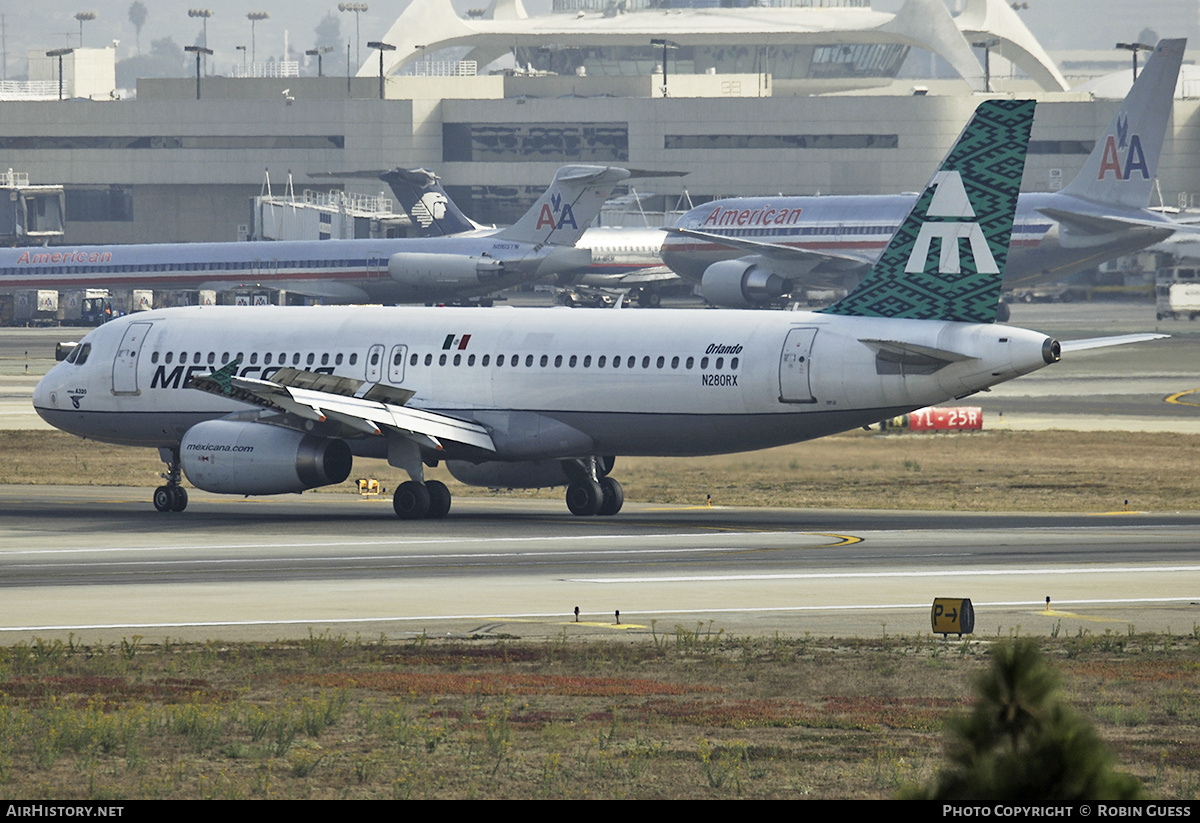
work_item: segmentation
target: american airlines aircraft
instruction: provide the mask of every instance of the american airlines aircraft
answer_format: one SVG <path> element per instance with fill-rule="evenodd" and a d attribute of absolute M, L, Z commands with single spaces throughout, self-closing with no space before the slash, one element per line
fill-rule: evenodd
<path fill-rule="evenodd" d="M 993 323 L 1034 107 L 1033 101 L 991 100 L 981 105 L 876 265 L 853 294 L 820 312 L 575 310 L 566 308 L 202 307 L 159 310 L 119 319 L 93 331 L 41 380 L 33 395 L 36 412 L 57 428 L 94 440 L 156 448 L 169 467 L 153 501 L 159 511 L 181 511 L 188 503 L 181 476 L 203 490 L 240 495 L 298 492 L 347 479 L 355 456 L 385 459 L 412 478 L 395 489 L 394 509 L 401 518 L 445 517 L 452 499 L 444 483 L 424 480 L 424 467 L 445 459 L 454 476 L 466 483 L 502 487 L 567 485 L 566 504 L 575 515 L 614 515 L 624 502 L 621 484 L 610 475 L 616 455 L 702 455 L 757 449 L 824 436 L 976 392 L 1058 361 L 1062 351 L 1154 338 L 1138 335 L 1063 344 L 1041 333 Z"/>
<path fill-rule="evenodd" d="M 837 288 L 853 283 L 875 262 L 915 201 L 912 195 L 858 196 L 764 197 L 718 200 L 696 207 L 683 216 L 663 244 L 662 259 L 675 273 L 700 284 L 707 300 L 720 306 L 747 307 L 769 302 L 799 286 Z M 1071 274 L 1162 241 L 1181 227 L 1148 208 L 1186 39 L 1160 41 L 1111 123 L 1102 134 L 1077 177 L 1061 192 L 1020 194 L 1004 286 L 1010 290 Z"/>
<path fill-rule="evenodd" d="M 245 285 L 266 285 L 336 302 L 411 302 L 446 301 L 489 294 L 520 283 L 589 265 L 591 253 L 574 245 L 611 195 L 613 186 L 630 176 L 625 169 L 577 165 L 560 168 L 547 191 L 517 223 L 505 229 L 479 229 L 457 237 L 360 240 L 286 241 L 263 243 L 195 243 L 11 249 L 0 250 L 0 291 L 19 289 L 64 289 L 129 287 L 160 289 L 222 289 Z"/>
<path fill-rule="evenodd" d="M 657 287 L 679 282 L 679 277 L 662 264 L 661 249 L 666 235 L 662 229 L 591 227 L 584 231 L 577 246 L 590 252 L 590 263 L 580 268 L 559 273 L 556 279 L 559 285 L 631 290 L 638 302 L 644 305 L 658 305 Z M 437 175 L 426 169 L 397 169 L 379 175 L 390 186 L 398 202 L 424 237 L 446 237 L 466 235 L 484 228 L 464 214 L 444 190 Z"/>

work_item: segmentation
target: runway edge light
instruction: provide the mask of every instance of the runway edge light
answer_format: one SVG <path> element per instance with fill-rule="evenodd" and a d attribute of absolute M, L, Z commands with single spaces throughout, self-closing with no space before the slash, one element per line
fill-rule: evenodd
<path fill-rule="evenodd" d="M 970 598 L 935 598 L 932 605 L 931 614 L 932 633 L 946 635 L 954 633 L 960 636 L 973 633 L 974 625 L 974 612 Z"/>

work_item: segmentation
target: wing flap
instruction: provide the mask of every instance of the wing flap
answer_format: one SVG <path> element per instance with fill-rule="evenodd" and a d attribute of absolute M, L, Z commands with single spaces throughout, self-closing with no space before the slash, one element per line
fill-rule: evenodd
<path fill-rule="evenodd" d="M 441 450 L 443 440 L 494 452 L 495 446 L 486 428 L 480 425 L 444 415 L 366 397 L 358 397 L 300 385 L 317 385 L 344 391 L 353 383 L 364 384 L 358 381 L 306 372 L 285 375 L 284 379 L 296 385 L 283 385 L 278 382 L 233 376 L 240 361 L 236 360 L 211 374 L 194 376 L 189 387 L 270 409 L 291 413 L 303 419 L 340 424 L 354 432 L 379 435 L 387 431 L 413 440 L 426 449 Z M 412 392 L 386 387 L 378 395 L 407 400 Z"/>

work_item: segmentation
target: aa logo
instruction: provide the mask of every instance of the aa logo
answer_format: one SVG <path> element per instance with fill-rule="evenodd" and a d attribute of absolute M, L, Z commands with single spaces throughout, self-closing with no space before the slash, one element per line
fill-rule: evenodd
<path fill-rule="evenodd" d="M 1117 180 L 1129 180 L 1135 171 L 1139 171 L 1143 180 L 1150 180 L 1150 175 L 1138 134 L 1128 135 L 1128 116 L 1122 111 L 1117 120 L 1117 134 L 1106 136 L 1097 180 L 1104 180 L 1108 172 L 1113 172 Z M 1123 164 L 1120 157 L 1124 153 Z"/>
<path fill-rule="evenodd" d="M 972 219 L 976 217 L 958 171 L 940 171 L 935 175 L 932 183 L 936 188 L 927 211 L 926 217 L 953 218 L 968 218 L 951 222 L 923 222 L 905 269 L 905 273 L 922 273 L 925 269 L 933 240 L 938 238 L 940 247 L 938 274 L 961 274 L 960 240 L 967 239 L 977 273 L 998 274 L 999 270 L 979 224 Z"/>
<path fill-rule="evenodd" d="M 556 220 L 552 213 L 550 204 L 544 203 L 541 208 L 536 226 L 537 231 L 547 226 L 553 229 L 561 229 L 565 226 L 569 226 L 573 229 L 579 230 L 570 204 L 562 204 L 560 217 Z M 559 211 L 558 203 L 561 203 L 561 195 L 555 195 L 551 201 L 556 204 L 554 211 Z"/>

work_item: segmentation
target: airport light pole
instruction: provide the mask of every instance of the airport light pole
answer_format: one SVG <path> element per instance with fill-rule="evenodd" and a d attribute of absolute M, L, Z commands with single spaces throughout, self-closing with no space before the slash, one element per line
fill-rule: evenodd
<path fill-rule="evenodd" d="M 213 13 L 211 9 L 189 9 L 188 16 L 192 18 L 200 18 L 203 22 L 203 48 L 208 49 L 207 38 L 207 20 L 211 17 Z M 207 73 L 207 54 L 204 61 L 205 67 L 205 73 Z"/>
<path fill-rule="evenodd" d="M 58 57 L 58 98 L 60 102 L 63 98 L 63 56 L 73 53 L 74 48 L 67 47 L 67 48 L 54 49 L 46 52 L 46 56 L 51 58 Z"/>
<path fill-rule="evenodd" d="M 243 45 L 238 45 L 234 48 L 242 52 L 243 67 L 243 77 L 246 77 L 247 66 L 246 62 L 247 46 Z"/>
<path fill-rule="evenodd" d="M 201 62 L 202 56 L 213 55 L 213 51 L 205 47 L 197 46 L 184 46 L 185 52 L 194 52 L 196 56 L 196 99 L 201 100 Z"/>
<path fill-rule="evenodd" d="M 270 15 L 264 11 L 250 12 L 245 16 L 251 21 L 252 31 L 251 58 L 251 65 L 256 65 L 256 47 L 255 26 L 258 21 L 268 19 Z"/>
<path fill-rule="evenodd" d="M 98 16 L 96 12 L 86 11 L 82 11 L 74 14 L 74 18 L 79 22 L 80 33 L 79 34 L 79 48 L 83 48 L 83 25 L 85 21 L 91 21 L 97 19 Z"/>
<path fill-rule="evenodd" d="M 978 48 L 983 48 L 985 57 L 984 63 L 985 77 L 985 92 L 991 92 L 990 83 L 990 50 L 1001 43 L 998 38 L 990 38 L 980 41 L 972 42 L 972 46 Z"/>
<path fill-rule="evenodd" d="M 306 56 L 316 56 L 318 59 L 318 77 L 323 77 L 323 68 L 322 57 L 324 53 L 328 53 L 332 51 L 333 47 L 329 46 L 322 46 L 312 49 L 306 50 L 305 52 Z"/>
<path fill-rule="evenodd" d="M 660 38 L 654 38 L 650 41 L 653 46 L 661 45 L 663 49 L 663 58 L 662 62 L 663 74 L 663 78 L 662 97 L 668 97 L 668 86 L 667 82 L 668 78 L 667 62 L 668 50 L 676 50 L 680 47 L 678 44 L 668 40 Z"/>
<path fill-rule="evenodd" d="M 1117 43 L 1115 48 L 1132 51 L 1132 60 L 1133 78 L 1136 82 L 1137 77 L 1138 61 L 1138 51 L 1153 51 L 1154 47 L 1149 45 L 1134 42 L 1136 43 Z"/>
<path fill-rule="evenodd" d="M 349 12 L 354 12 L 356 23 L 355 54 L 357 63 L 361 67 L 361 62 L 359 17 L 360 13 L 366 13 L 369 9 L 368 3 L 343 3 L 338 4 L 338 10 L 344 13 Z"/>
<path fill-rule="evenodd" d="M 384 52 L 397 50 L 395 46 L 381 41 L 369 41 L 367 44 L 369 48 L 373 48 L 379 50 L 379 99 L 383 100 L 385 96 Z"/>

